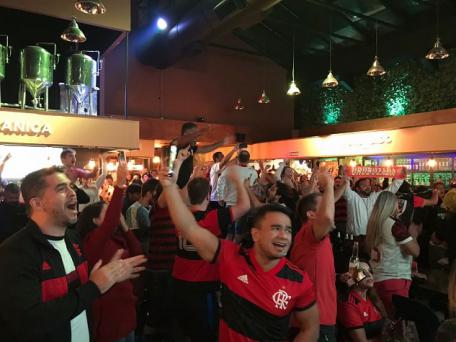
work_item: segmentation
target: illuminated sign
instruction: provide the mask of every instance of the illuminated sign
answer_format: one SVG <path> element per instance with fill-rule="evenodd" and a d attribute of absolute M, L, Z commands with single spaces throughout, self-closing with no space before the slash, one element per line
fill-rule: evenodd
<path fill-rule="evenodd" d="M 393 141 L 390 135 L 382 134 L 376 134 L 372 136 L 363 135 L 361 139 L 361 137 L 357 137 L 355 136 L 353 137 L 355 141 L 348 143 L 348 147 L 353 148 L 369 148 L 378 145 L 382 145 L 391 144 Z"/>
<path fill-rule="evenodd" d="M 52 132 L 50 126 L 46 123 L 41 123 L 21 121 L 3 120 L 0 124 L 0 132 L 6 135 L 22 135 L 39 136 L 43 136 L 48 137 Z"/>

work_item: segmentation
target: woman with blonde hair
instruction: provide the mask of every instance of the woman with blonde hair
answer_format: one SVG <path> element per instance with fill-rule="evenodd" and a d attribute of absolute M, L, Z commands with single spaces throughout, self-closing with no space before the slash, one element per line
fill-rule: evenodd
<path fill-rule="evenodd" d="M 374 286 L 385 306 L 389 317 L 393 318 L 393 312 L 392 295 L 398 295 L 407 297 L 411 283 L 411 271 L 413 258 L 419 255 L 420 249 L 416 240 L 418 233 L 414 225 L 409 229 L 396 219 L 399 212 L 397 197 L 392 193 L 388 191 L 383 191 L 379 196 L 376 201 L 369 219 L 367 227 L 366 244 L 367 250 L 371 257 L 370 263 L 372 267 L 374 275 Z"/>

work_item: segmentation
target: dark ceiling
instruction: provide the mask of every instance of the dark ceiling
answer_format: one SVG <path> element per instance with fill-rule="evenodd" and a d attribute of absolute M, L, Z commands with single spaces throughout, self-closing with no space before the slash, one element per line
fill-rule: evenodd
<path fill-rule="evenodd" d="M 435 41 L 436 31 L 436 9 L 439 8 L 440 18 L 439 33 L 446 48 L 456 47 L 456 38 L 454 26 L 456 11 L 456 0 L 379 0 L 283 0 L 277 2 L 272 8 L 262 13 L 260 20 L 249 27 L 235 28 L 231 31 L 235 36 L 247 44 L 257 53 L 265 56 L 289 70 L 291 69 L 293 35 L 296 43 L 296 74 L 301 80 L 314 81 L 324 78 L 328 70 L 328 55 L 330 40 L 333 48 L 333 70 L 336 75 L 349 81 L 355 76 L 366 71 L 372 62 L 375 51 L 375 30 L 378 26 L 379 44 L 378 53 L 382 63 L 386 68 L 403 59 L 422 58 Z M 133 5 L 133 27 L 141 27 L 159 15 L 166 15 L 172 26 L 203 1 L 187 0 L 162 1 L 157 0 L 134 0 Z M 231 0 L 235 5 L 240 7 L 252 1 Z M 207 37 L 202 41 L 207 45 L 214 42 L 214 36 Z"/>

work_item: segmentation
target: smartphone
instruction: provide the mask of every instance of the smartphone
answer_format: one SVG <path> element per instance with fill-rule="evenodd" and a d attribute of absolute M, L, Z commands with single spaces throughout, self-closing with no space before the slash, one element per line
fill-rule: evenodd
<path fill-rule="evenodd" d="M 127 161 L 126 160 L 125 152 L 123 151 L 119 151 L 118 156 L 118 160 L 123 162 Z"/>
<path fill-rule="evenodd" d="M 170 145 L 168 149 L 168 168 L 169 172 L 168 175 L 171 176 L 173 175 L 173 171 L 174 163 L 177 157 L 178 149 L 176 145 Z"/>

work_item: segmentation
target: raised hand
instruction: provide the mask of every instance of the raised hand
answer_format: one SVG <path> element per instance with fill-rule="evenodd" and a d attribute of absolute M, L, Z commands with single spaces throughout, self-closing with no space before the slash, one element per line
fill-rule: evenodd
<path fill-rule="evenodd" d="M 165 167 L 159 173 L 159 181 L 163 188 L 164 188 L 174 185 L 172 184 L 176 184 L 176 177 L 169 177 L 170 171 L 169 169 Z"/>
<path fill-rule="evenodd" d="M 140 255 L 125 259 L 121 259 L 124 250 L 120 249 L 115 253 L 110 262 L 103 266 L 101 260 L 98 261 L 93 268 L 90 275 L 90 280 L 96 284 L 102 294 L 108 291 L 114 284 L 122 282 L 126 280 L 135 278 L 139 276 L 139 273 L 146 268 L 140 265 L 144 264 L 147 260 L 144 255 Z"/>
<path fill-rule="evenodd" d="M 128 170 L 127 163 L 124 161 L 119 161 L 118 164 L 116 176 L 116 185 L 120 187 L 122 187 L 126 185 L 126 180 L 128 172 Z"/>

